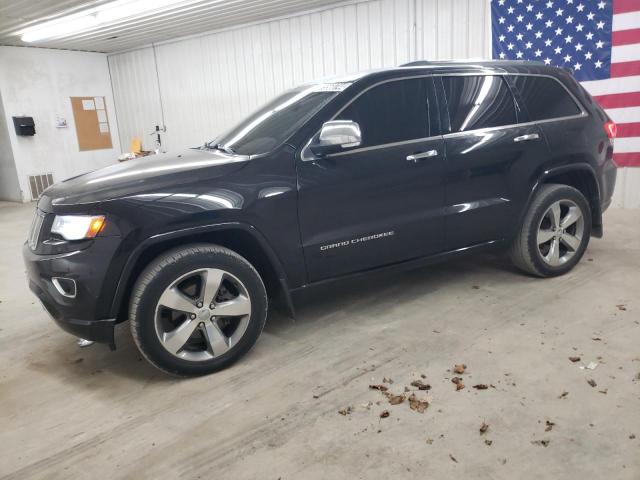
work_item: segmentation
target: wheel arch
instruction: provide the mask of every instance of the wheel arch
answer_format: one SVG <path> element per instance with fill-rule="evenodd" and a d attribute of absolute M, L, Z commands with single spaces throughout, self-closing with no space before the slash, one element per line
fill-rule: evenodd
<path fill-rule="evenodd" d="M 525 215 L 535 195 L 542 185 L 553 183 L 567 185 L 577 189 L 585 196 L 591 208 L 592 224 L 592 230 L 591 235 L 599 238 L 603 236 L 602 209 L 600 201 L 600 190 L 595 171 L 588 163 L 579 163 L 552 168 L 544 171 L 537 180 L 531 193 L 524 213 Z"/>
<path fill-rule="evenodd" d="M 123 321 L 128 318 L 128 305 L 133 286 L 139 275 L 149 263 L 163 253 L 175 247 L 193 243 L 212 243 L 229 248 L 245 258 L 254 266 L 264 281 L 268 296 L 282 306 L 288 315 L 294 316 L 294 310 L 286 274 L 277 256 L 264 238 L 255 227 L 242 223 L 229 223 L 189 228 L 155 235 L 142 242 L 130 255 L 120 276 L 110 310 L 111 316 Z"/>

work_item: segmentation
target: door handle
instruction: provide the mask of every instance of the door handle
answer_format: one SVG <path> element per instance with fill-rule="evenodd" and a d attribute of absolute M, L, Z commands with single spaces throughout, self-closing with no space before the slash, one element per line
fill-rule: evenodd
<path fill-rule="evenodd" d="M 416 162 L 420 159 L 437 156 L 438 155 L 438 151 L 434 149 L 435 150 L 430 150 L 422 153 L 418 153 L 410 155 L 409 154 L 406 158 L 407 161 L 411 161 Z"/>
<path fill-rule="evenodd" d="M 513 141 L 516 142 L 521 142 L 526 141 L 539 139 L 539 134 L 535 133 L 531 133 L 533 134 L 527 134 L 520 136 L 514 138 Z"/>

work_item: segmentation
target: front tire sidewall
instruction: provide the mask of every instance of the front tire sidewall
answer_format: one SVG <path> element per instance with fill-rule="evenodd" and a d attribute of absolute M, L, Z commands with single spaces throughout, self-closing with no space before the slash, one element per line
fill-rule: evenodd
<path fill-rule="evenodd" d="M 139 348 L 148 360 L 157 367 L 171 374 L 185 376 L 208 374 L 228 367 L 247 352 L 255 343 L 262 331 L 266 319 L 267 303 L 265 288 L 258 274 L 248 262 L 233 252 L 219 247 L 192 247 L 167 254 L 143 273 L 134 291 L 134 298 L 138 292 L 139 302 L 132 301 L 132 329 Z M 251 313 L 247 329 L 240 341 L 228 351 L 219 357 L 199 362 L 189 361 L 176 357 L 165 349 L 158 338 L 155 328 L 156 308 L 160 297 L 166 288 L 182 275 L 201 268 L 219 268 L 232 274 L 240 280 L 246 288 L 251 300 Z"/>
<path fill-rule="evenodd" d="M 528 247 L 535 270 L 545 277 L 549 277 L 561 275 L 571 270 L 581 259 L 585 252 L 590 239 L 592 223 L 590 206 L 584 196 L 577 190 L 571 187 L 564 187 L 551 192 L 542 203 L 538 205 L 531 218 L 531 223 L 527 240 Z M 563 264 L 558 266 L 552 266 L 545 262 L 538 248 L 537 239 L 538 229 L 543 216 L 549 207 L 554 203 L 561 200 L 571 200 L 579 207 L 582 213 L 584 221 L 584 230 L 580 245 L 573 257 Z"/>

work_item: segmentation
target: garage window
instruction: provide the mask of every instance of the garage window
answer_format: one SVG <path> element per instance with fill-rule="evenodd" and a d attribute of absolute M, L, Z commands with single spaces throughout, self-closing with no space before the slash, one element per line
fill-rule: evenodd
<path fill-rule="evenodd" d="M 548 77 L 530 76 L 526 75 L 520 76 L 513 76 L 515 84 L 523 99 L 525 107 L 528 111 L 530 119 L 534 121 L 564 117 L 577 115 L 581 113 L 580 109 L 576 103 L 567 91 L 557 80 Z"/>

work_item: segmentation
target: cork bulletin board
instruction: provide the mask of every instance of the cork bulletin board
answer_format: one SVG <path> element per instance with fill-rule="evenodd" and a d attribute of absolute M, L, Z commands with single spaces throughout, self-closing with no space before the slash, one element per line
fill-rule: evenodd
<path fill-rule="evenodd" d="M 112 149 L 112 143 L 109 121 L 104 97 L 70 97 L 75 123 L 79 147 L 79 151 L 84 151 L 104 149 Z"/>

